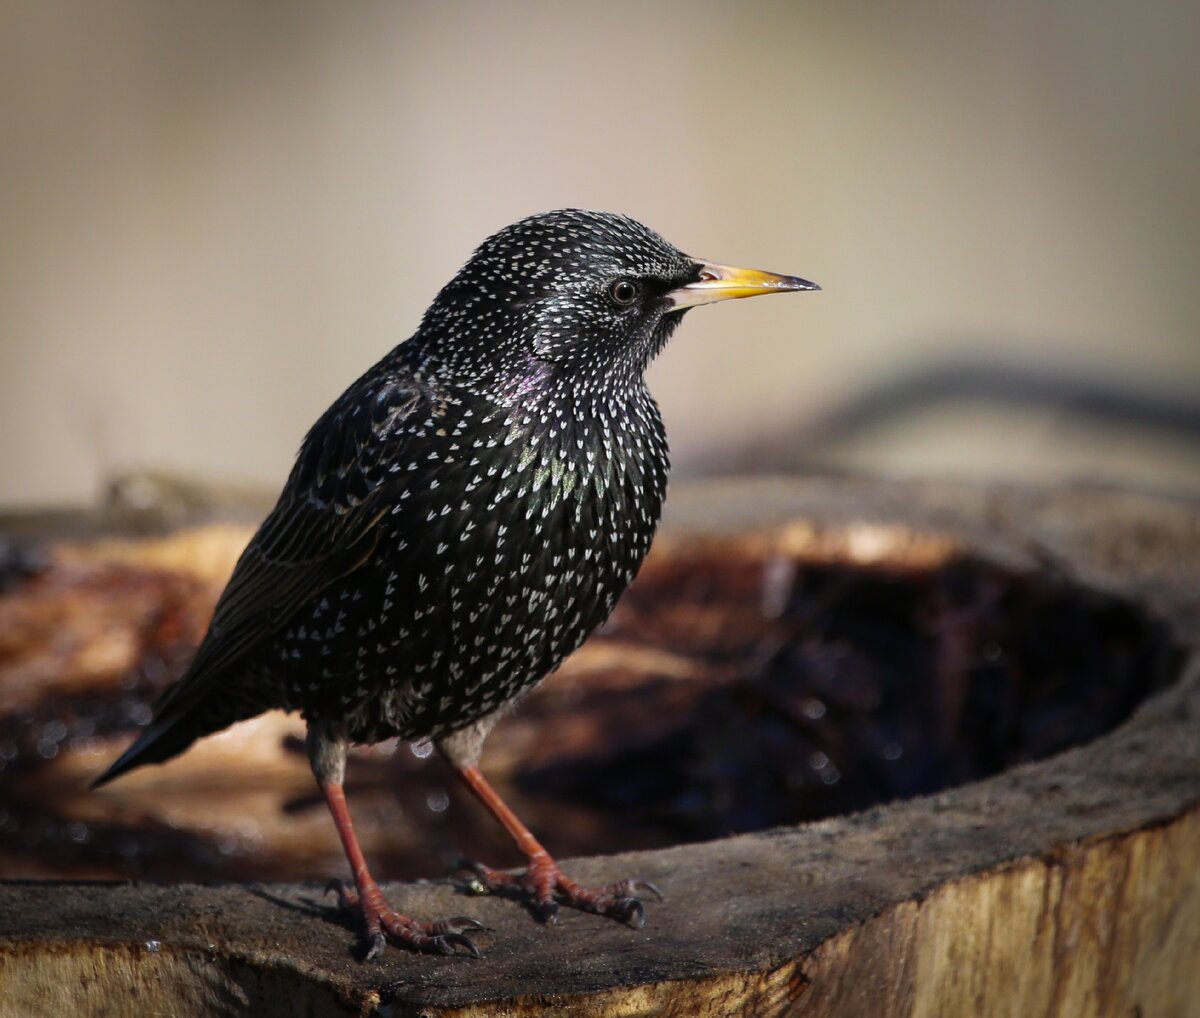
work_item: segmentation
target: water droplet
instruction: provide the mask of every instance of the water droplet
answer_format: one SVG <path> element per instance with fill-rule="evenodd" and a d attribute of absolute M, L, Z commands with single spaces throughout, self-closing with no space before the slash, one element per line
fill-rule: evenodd
<path fill-rule="evenodd" d="M 804 715 L 812 720 L 817 720 L 825 716 L 827 709 L 825 704 L 821 701 L 812 697 L 807 697 L 801 704 L 801 710 Z"/>
<path fill-rule="evenodd" d="M 43 726 L 40 734 L 41 740 L 56 743 L 61 742 L 65 737 L 67 733 L 67 727 L 61 720 L 52 720 Z"/>
<path fill-rule="evenodd" d="M 428 793 L 426 799 L 426 803 L 429 809 L 437 814 L 443 812 L 449 807 L 449 796 L 444 790 L 435 790 Z"/>
<path fill-rule="evenodd" d="M 157 940 L 149 940 L 145 942 L 144 946 L 147 951 L 151 953 L 158 953 L 161 948 L 161 942 Z"/>
<path fill-rule="evenodd" d="M 890 761 L 894 761 L 900 758 L 903 753 L 903 748 L 899 743 L 891 742 L 885 745 L 882 752 L 885 759 Z"/>
<path fill-rule="evenodd" d="M 427 740 L 422 740 L 410 744 L 410 749 L 413 755 L 421 759 L 428 758 L 433 751 L 433 746 L 431 741 Z"/>
<path fill-rule="evenodd" d="M 87 825 L 81 822 L 74 822 L 68 826 L 67 831 L 69 838 L 74 842 L 78 844 L 86 843 L 91 837 L 90 830 Z"/>
<path fill-rule="evenodd" d="M 821 770 L 828 766 L 830 761 L 827 755 L 820 751 L 814 751 L 809 757 L 809 766 L 816 770 Z"/>
<path fill-rule="evenodd" d="M 145 726 L 149 724 L 153 716 L 153 711 L 149 704 L 139 701 L 129 708 L 128 715 L 130 720 L 139 726 Z"/>

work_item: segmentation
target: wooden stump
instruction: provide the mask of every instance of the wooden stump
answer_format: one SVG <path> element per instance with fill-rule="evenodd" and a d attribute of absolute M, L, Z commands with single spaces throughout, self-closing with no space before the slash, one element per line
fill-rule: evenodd
<path fill-rule="evenodd" d="M 544 929 L 513 901 L 469 898 L 450 880 L 392 885 L 391 896 L 417 915 L 474 913 L 489 926 L 483 959 L 417 957 L 392 949 L 370 964 L 356 963 L 347 949 L 353 937 L 314 883 L 221 885 L 12 881 L 0 886 L 0 1014 L 168 1014 L 621 1015 L 1106 1015 L 1149 1018 L 1200 1014 L 1200 583 L 1200 519 L 1193 504 L 1098 489 L 1039 491 L 943 485 L 821 480 L 711 484 L 674 492 L 660 555 L 709 542 L 734 542 L 772 555 L 826 549 L 865 566 L 902 552 L 911 561 L 967 553 L 1018 575 L 1067 571 L 1072 583 L 1140 605 L 1174 647 L 1182 673 L 1112 732 L 1066 752 L 943 792 L 815 822 L 657 850 L 573 861 L 570 871 L 587 882 L 637 875 L 662 885 L 669 901 L 648 908 L 646 928 L 637 932 L 584 915 L 564 915 L 558 929 Z"/>

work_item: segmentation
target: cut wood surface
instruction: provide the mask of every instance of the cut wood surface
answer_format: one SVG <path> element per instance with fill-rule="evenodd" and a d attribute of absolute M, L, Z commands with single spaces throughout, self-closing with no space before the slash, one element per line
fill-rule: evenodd
<path fill-rule="evenodd" d="M 1100 489 L 1035 490 L 826 480 L 714 484 L 676 491 L 663 541 L 690 543 L 732 534 L 781 547 L 802 540 L 831 542 L 866 561 L 896 539 L 918 548 L 962 548 L 1014 569 L 1063 571 L 1080 584 L 1134 599 L 1163 621 L 1184 655 L 1183 675 L 1114 731 L 1085 746 L 946 792 L 814 823 L 654 851 L 572 861 L 568 870 L 586 882 L 638 876 L 661 885 L 669 900 L 648 907 L 646 927 L 638 932 L 585 915 L 565 914 L 557 929 L 544 928 L 512 900 L 467 897 L 451 881 L 390 885 L 394 902 L 418 915 L 473 914 L 488 925 L 481 960 L 416 956 L 396 950 L 363 965 L 348 954 L 352 935 L 316 884 L 184 885 L 40 882 L 0 883 L 0 1015 L 118 1014 L 671 1015 L 1059 1015 L 1186 1018 L 1200 1014 L 1200 670 L 1200 521 L 1194 504 Z"/>

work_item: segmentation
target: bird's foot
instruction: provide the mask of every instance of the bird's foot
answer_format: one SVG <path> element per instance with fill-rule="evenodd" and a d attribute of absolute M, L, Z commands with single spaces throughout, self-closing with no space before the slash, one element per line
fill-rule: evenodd
<path fill-rule="evenodd" d="M 340 909 L 360 913 L 365 925 L 365 960 L 372 960 L 382 954 L 386 941 L 428 953 L 455 954 L 459 948 L 472 957 L 481 957 L 480 951 L 465 932 L 483 929 L 482 923 L 468 917 L 447 917 L 429 923 L 416 920 L 392 910 L 380 889 L 373 881 L 365 885 L 361 894 L 349 888 L 340 880 L 331 880 L 325 892 L 336 891 Z"/>
<path fill-rule="evenodd" d="M 476 893 L 509 892 L 530 899 L 534 910 L 544 923 L 556 924 L 560 904 L 621 921 L 635 929 L 641 929 L 644 924 L 644 905 L 637 895 L 639 891 L 646 891 L 662 902 L 663 896 L 654 884 L 639 880 L 626 880 L 595 888 L 586 888 L 567 877 L 549 855 L 544 853 L 530 857 L 528 870 L 516 875 L 472 862 L 464 864 L 474 875 L 469 888 Z"/>

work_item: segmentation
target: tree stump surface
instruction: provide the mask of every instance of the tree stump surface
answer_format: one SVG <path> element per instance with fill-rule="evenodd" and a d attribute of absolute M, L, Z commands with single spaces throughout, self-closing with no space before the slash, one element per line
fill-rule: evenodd
<path fill-rule="evenodd" d="M 1015 569 L 1064 571 L 1080 584 L 1134 599 L 1162 620 L 1185 655 L 1182 678 L 1146 702 L 1119 728 L 1085 746 L 949 791 L 819 822 L 654 851 L 570 861 L 571 875 L 587 883 L 637 876 L 662 886 L 668 901 L 649 905 L 642 931 L 564 911 L 557 928 L 543 928 L 513 900 L 468 897 L 450 881 L 388 885 L 393 904 L 417 915 L 471 914 L 487 924 L 482 959 L 418 956 L 394 949 L 363 965 L 348 952 L 352 934 L 317 884 L 187 885 L 20 881 L 0 884 L 0 1014 L 525 1015 L 1105 1015 L 1151 1018 L 1200 1014 L 1200 541 L 1200 516 L 1189 502 L 1096 488 L 1042 490 L 824 479 L 710 483 L 675 492 L 663 537 L 668 543 L 733 532 L 785 543 L 806 527 L 845 541 L 850 554 L 869 559 L 888 528 L 954 545 Z"/>

